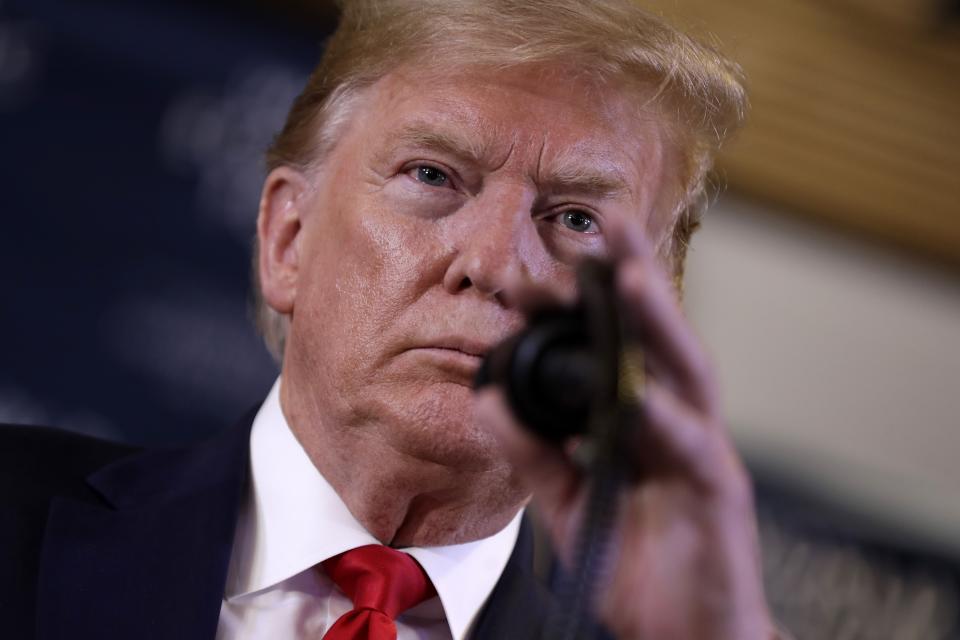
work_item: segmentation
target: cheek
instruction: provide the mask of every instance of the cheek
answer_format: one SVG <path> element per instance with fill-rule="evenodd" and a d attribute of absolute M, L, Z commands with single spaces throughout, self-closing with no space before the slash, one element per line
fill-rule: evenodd
<path fill-rule="evenodd" d="M 448 251 L 441 224 L 437 216 L 414 214 L 424 212 L 423 202 L 418 208 L 408 204 L 406 200 L 397 198 L 385 190 L 356 221 L 352 235 L 355 239 L 352 248 L 356 265 L 357 287 L 374 286 L 382 304 L 394 315 L 398 315 L 407 307 L 413 304 L 430 288 L 442 282 Z"/>
<path fill-rule="evenodd" d="M 336 348 L 348 356 L 371 358 L 395 331 L 398 318 L 430 287 L 442 281 L 442 241 L 438 238 L 436 224 L 430 220 L 401 215 L 374 199 L 359 202 L 343 202 L 331 211 L 330 220 L 321 220 L 310 230 L 311 240 L 303 249 L 315 257 L 309 264 L 303 293 L 309 304 L 310 323 L 319 323 L 316 330 L 330 335 Z"/>
<path fill-rule="evenodd" d="M 356 235 L 358 240 L 355 247 L 359 276 L 366 281 L 378 284 L 386 298 L 391 299 L 409 289 L 428 260 L 426 254 L 429 232 L 425 224 L 381 211 L 376 211 L 359 221 Z"/>

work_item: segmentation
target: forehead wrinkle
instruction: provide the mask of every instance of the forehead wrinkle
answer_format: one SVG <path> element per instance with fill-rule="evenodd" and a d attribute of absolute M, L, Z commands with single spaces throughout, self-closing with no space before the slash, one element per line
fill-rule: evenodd
<path fill-rule="evenodd" d="M 546 140 L 543 140 L 540 147 L 538 154 L 536 167 L 535 172 L 535 179 L 539 181 L 539 178 L 542 174 L 542 169 L 543 157 L 545 152 L 546 146 Z"/>

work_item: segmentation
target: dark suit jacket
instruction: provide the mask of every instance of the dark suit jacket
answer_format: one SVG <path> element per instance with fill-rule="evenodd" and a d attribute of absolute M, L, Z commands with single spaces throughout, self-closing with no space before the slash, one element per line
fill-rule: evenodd
<path fill-rule="evenodd" d="M 0 638 L 6 640 L 37 639 L 104 640 L 122 639 L 209 640 L 215 636 L 239 506 L 246 490 L 249 462 L 249 435 L 253 412 L 236 427 L 194 446 L 165 450 L 140 450 L 42 427 L 0 427 Z M 537 638 L 553 601 L 532 575 L 532 536 L 525 522 L 517 546 L 477 623 L 475 639 Z"/>

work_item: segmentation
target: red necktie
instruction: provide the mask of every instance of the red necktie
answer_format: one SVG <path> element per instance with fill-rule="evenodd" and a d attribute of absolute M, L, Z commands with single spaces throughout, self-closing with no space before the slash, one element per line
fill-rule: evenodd
<path fill-rule="evenodd" d="M 397 632 L 394 620 L 397 616 L 436 594 L 434 587 L 421 567 L 409 554 L 381 545 L 368 545 L 348 551 L 323 562 L 322 566 L 333 581 L 352 601 L 354 608 L 340 617 L 323 636 L 323 640 L 396 640 Z"/>

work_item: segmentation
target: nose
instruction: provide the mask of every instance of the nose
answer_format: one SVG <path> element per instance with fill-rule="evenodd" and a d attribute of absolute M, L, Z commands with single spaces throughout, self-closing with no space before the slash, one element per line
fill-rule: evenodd
<path fill-rule="evenodd" d="M 496 188 L 487 188 L 470 203 L 457 213 L 455 253 L 444 275 L 443 286 L 450 293 L 458 293 L 472 288 L 484 296 L 498 298 L 502 304 L 504 290 L 510 283 L 529 278 L 536 265 L 544 259 L 544 251 L 531 213 L 536 195 L 532 188 L 524 185 L 502 185 Z"/>

